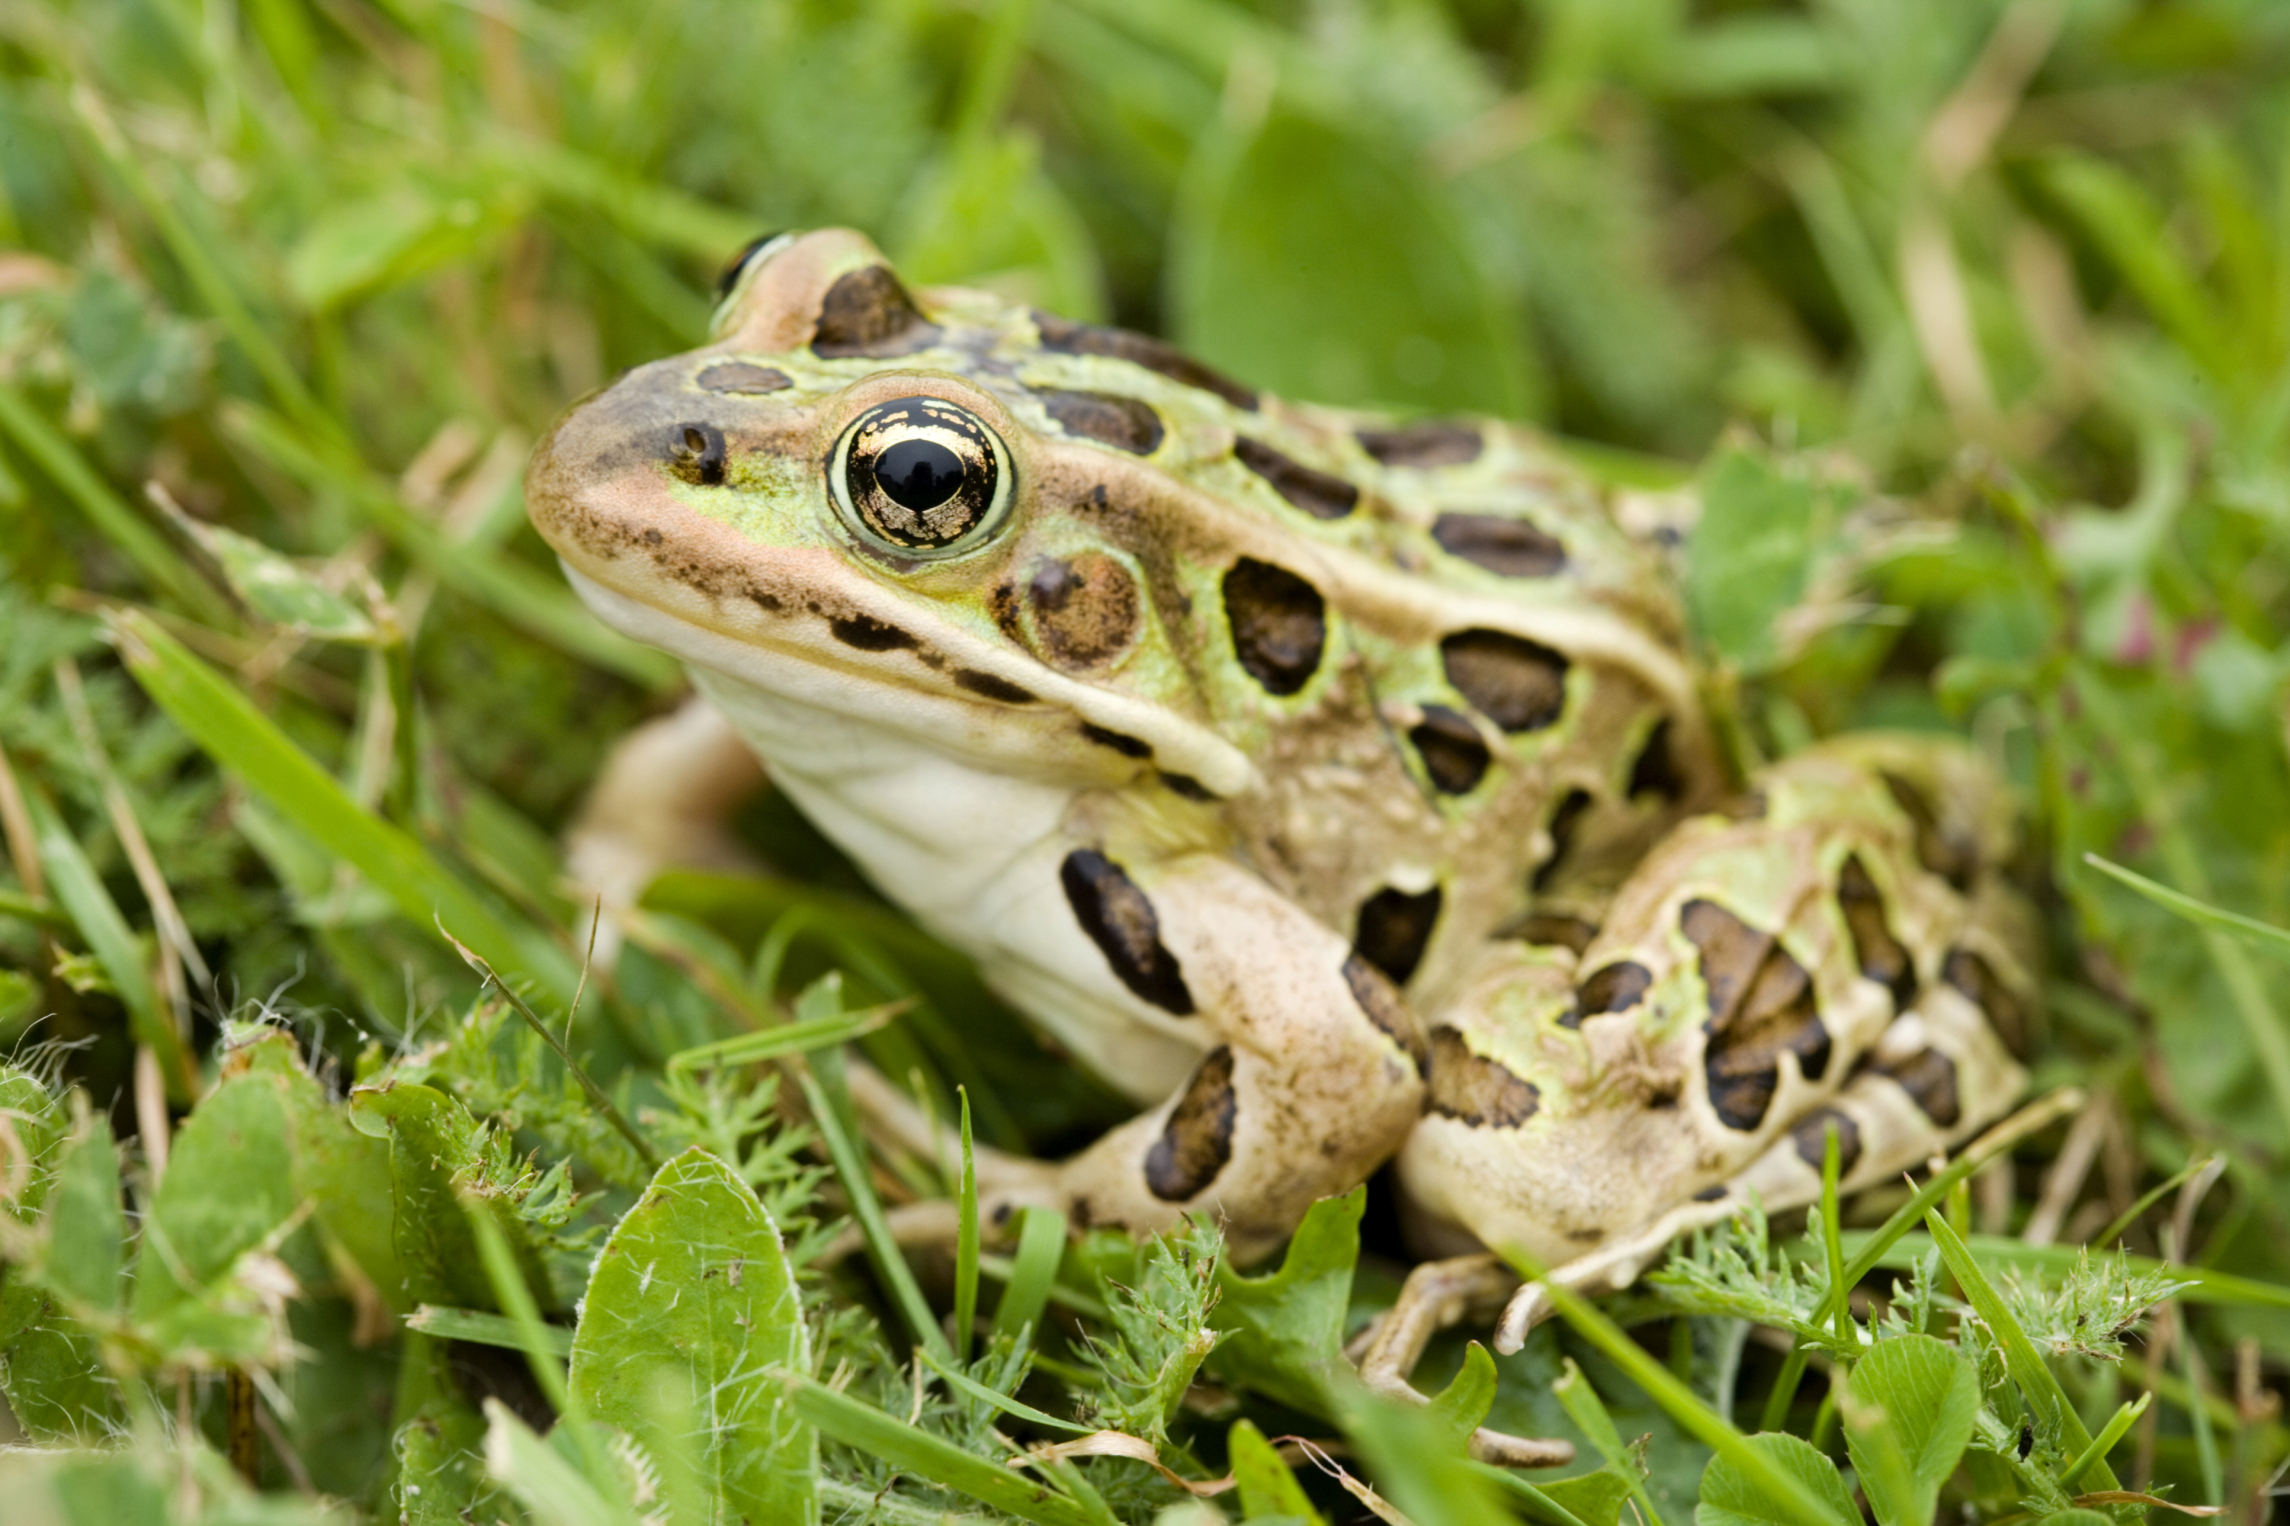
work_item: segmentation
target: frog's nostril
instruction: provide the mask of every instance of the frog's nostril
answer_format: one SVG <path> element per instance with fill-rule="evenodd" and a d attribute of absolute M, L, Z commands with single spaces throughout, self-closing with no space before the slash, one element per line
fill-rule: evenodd
<path fill-rule="evenodd" d="M 883 493 L 905 508 L 919 512 L 942 505 L 962 487 L 965 469 L 963 459 L 942 442 L 924 438 L 911 438 L 892 445 L 875 458 L 874 472 Z"/>
<path fill-rule="evenodd" d="M 702 423 L 686 423 L 677 427 L 671 439 L 667 453 L 670 470 L 679 478 L 694 485 L 720 485 L 724 479 L 726 448 L 722 432 L 713 425 Z"/>

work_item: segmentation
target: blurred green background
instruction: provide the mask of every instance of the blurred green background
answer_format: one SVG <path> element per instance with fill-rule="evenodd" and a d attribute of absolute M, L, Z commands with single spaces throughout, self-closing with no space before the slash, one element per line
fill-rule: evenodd
<path fill-rule="evenodd" d="M 2162 913 L 2083 868 L 2097 851 L 2240 912 L 2290 923 L 2290 803 L 2282 705 L 2290 642 L 2290 12 L 2279 0 L 999 0 L 586 0 L 9 0 L 0 6 L 0 742 L 143 939 L 160 913 L 106 795 L 107 769 L 147 834 L 191 936 L 233 999 L 281 991 L 339 1052 L 412 1033 L 474 988 L 450 953 L 207 763 L 103 651 L 92 612 L 140 604 L 243 685 L 366 806 L 408 827 L 497 900 L 562 928 L 555 839 L 609 743 L 676 691 L 675 672 L 592 625 L 523 521 L 516 479 L 531 441 L 567 403 L 623 368 L 702 340 L 720 266 L 757 232 L 845 222 L 870 232 L 915 281 L 981 283 L 1064 313 L 1160 332 L 1249 383 L 1319 401 L 1528 418 L 1575 438 L 1618 479 L 1676 481 L 1734 432 L 1781 479 L 1808 456 L 1916 503 L 1953 538 L 1886 557 L 1852 618 L 1783 660 L 1723 653 L 1753 751 L 1876 720 L 1964 727 L 2014 759 L 2049 863 L 2056 981 L 2039 1078 L 2086 1081 L 2109 1109 L 2085 1233 L 2196 1149 L 2225 1148 L 2234 1168 L 2205 1211 L 2207 1259 L 2278 1272 L 2290 1242 L 2290 1037 L 2281 967 Z M 90 1040 L 73 1073 L 118 1097 L 131 1061 L 117 983 L 35 917 L 0 915 L 0 1039 Z M 299 558 L 354 606 L 389 613 L 404 641 L 247 617 L 217 591 L 215 525 Z M 749 832 L 789 883 L 864 895 L 845 866 L 784 807 L 762 806 Z M 1067 1142 L 1100 1104 L 1003 1085 L 1015 1137 Z M 2290 1326 L 2242 1311 L 2215 1326 L 2290 1356 Z M 84 667 L 84 714 L 56 675 L 61 657 Z"/>

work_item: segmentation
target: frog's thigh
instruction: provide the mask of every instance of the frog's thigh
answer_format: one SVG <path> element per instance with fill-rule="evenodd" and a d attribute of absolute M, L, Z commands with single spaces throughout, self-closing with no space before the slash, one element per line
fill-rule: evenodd
<path fill-rule="evenodd" d="M 1244 1260 L 1273 1248 L 1317 1198 L 1351 1189 L 1392 1153 L 1420 1112 L 1423 1062 L 1419 1024 L 1395 988 L 1336 935 L 1230 859 L 1204 854 L 1124 866 L 1092 848 L 1073 848 L 1060 863 L 1059 878 L 1074 925 L 1095 946 L 1106 970 L 1139 998 L 1198 1027 L 1208 1052 L 1166 1102 L 1111 1132 L 1062 1168 L 1061 1187 L 1076 1220 L 1158 1230 L 1189 1214 L 1223 1220 L 1233 1253 Z"/>

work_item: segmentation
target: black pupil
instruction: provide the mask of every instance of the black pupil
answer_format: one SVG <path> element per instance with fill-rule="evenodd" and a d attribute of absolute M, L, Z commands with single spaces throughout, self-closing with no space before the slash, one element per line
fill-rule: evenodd
<path fill-rule="evenodd" d="M 964 475 L 964 462 L 952 449 L 937 441 L 925 438 L 910 438 L 891 445 L 877 456 L 874 465 L 877 482 L 886 495 L 904 508 L 919 512 L 942 505 L 960 489 Z"/>

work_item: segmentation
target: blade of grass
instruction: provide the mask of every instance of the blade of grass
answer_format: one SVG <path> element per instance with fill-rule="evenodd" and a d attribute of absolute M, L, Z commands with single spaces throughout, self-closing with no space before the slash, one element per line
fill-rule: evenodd
<path fill-rule="evenodd" d="M 2076 1409 L 1962 1239 L 1942 1214 L 1934 1210 L 1926 1215 L 1927 1225 L 1949 1269 L 2003 1354 L 2007 1370 L 2028 1404 L 2060 1440 L 2062 1445 L 2080 1455 L 2093 1440 Z M 2101 1458 L 2092 1465 L 2102 1489 L 2116 1489 L 2119 1483 Z"/>
<path fill-rule="evenodd" d="M 2140 874 L 2095 853 L 2083 854 L 2084 863 L 2130 888 L 2151 901 L 2199 925 L 2233 934 L 2272 956 L 2290 962 L 2290 931 L 2243 915 L 2220 909 Z"/>
<path fill-rule="evenodd" d="M 1833 1115 L 1825 1126 L 1820 1209 L 1823 1242 L 1830 1279 L 1830 1288 L 1825 1303 L 1834 1319 L 1839 1340 L 1855 1350 L 1860 1344 L 1860 1331 L 1851 1314 L 1849 1292 L 1852 1285 L 1846 1281 L 1846 1264 L 1839 1236 L 1839 1214 L 1838 1186 L 1840 1171 L 1840 1135 Z"/>
<path fill-rule="evenodd" d="M 1064 1250 L 1066 1221 L 1063 1215 L 1051 1209 L 1030 1207 L 1021 1214 L 1019 1243 L 1010 1275 L 993 1321 L 992 1334 L 1015 1336 L 1023 1329 L 1036 1326 L 1050 1297 Z"/>
<path fill-rule="evenodd" d="M 473 1232 L 488 1281 L 506 1314 L 496 1317 L 514 1333 L 514 1345 L 524 1353 L 538 1385 L 560 1415 L 573 1415 L 574 1407 L 559 1346 L 541 1316 L 505 1235 L 488 1213 L 464 1203 L 465 1216 Z"/>
<path fill-rule="evenodd" d="M 1807 1526 L 1857 1526 L 1832 1517 L 1820 1501 L 1758 1450 L 1747 1445 L 1744 1435 L 1583 1297 L 1562 1285 L 1545 1281 L 1545 1291 L 1558 1312 L 1582 1336 L 1618 1366 L 1682 1428 L 1731 1461 L 1791 1520 Z M 1543 1271 L 1526 1258 L 1513 1253 L 1505 1257 L 1525 1279 L 1540 1279 Z"/>
<path fill-rule="evenodd" d="M 2114 1243 L 2138 1218 L 2163 1197 L 2212 1165 L 2216 1157 L 2200 1157 L 2167 1180 L 2142 1195 L 2098 1235 L 2086 1243 L 2095 1247 L 2105 1247 Z"/>
<path fill-rule="evenodd" d="M 1003 1412 L 1039 1425 L 1077 1435 L 1093 1434 L 1093 1428 L 1049 1415 L 964 1375 L 950 1363 L 924 1351 L 919 1353 L 919 1359 L 954 1389 Z"/>
<path fill-rule="evenodd" d="M 951 1359 L 952 1352 L 890 1230 L 868 1174 L 866 1156 L 846 1123 L 848 1094 L 843 1082 L 840 1051 L 829 1049 L 814 1054 L 800 1087 L 849 1200 L 874 1265 L 918 1343 L 933 1355 Z"/>
<path fill-rule="evenodd" d="M 405 1320 L 406 1328 L 436 1337 L 523 1351 L 528 1333 L 515 1319 L 496 1313 L 423 1303 Z M 559 1360 L 570 1359 L 574 1332 L 545 1324 L 540 1327 L 541 1337 L 550 1354 Z"/>
<path fill-rule="evenodd" d="M 197 1069 L 164 1005 L 138 940 L 90 861 L 53 805 L 38 788 L 27 788 L 23 797 L 34 827 L 36 850 L 55 898 L 103 970 L 128 1013 L 130 1029 L 138 1043 L 148 1045 L 160 1061 L 169 1101 L 186 1106 L 198 1097 Z"/>
<path fill-rule="evenodd" d="M 1552 1391 L 1569 1417 L 1609 1465 L 1620 1465 L 1630 1479 L 1630 1495 L 1651 1526 L 1665 1526 L 1653 1504 L 1644 1479 L 1629 1459 L 1618 1430 L 1597 1391 L 1571 1357 L 1563 1357 L 1561 1376 L 1552 1382 Z"/>
<path fill-rule="evenodd" d="M 62 930 L 72 928 L 74 923 L 68 914 L 45 897 L 28 896 L 12 890 L 0 889 L 0 916 L 13 917 L 52 929 Z"/>
<path fill-rule="evenodd" d="M 971 1114 L 967 1087 L 959 1090 L 961 1167 L 958 1195 L 958 1230 L 953 1317 L 953 1344 L 957 1358 L 966 1363 L 972 1346 L 977 1305 L 980 1244 L 979 1211 Z"/>
<path fill-rule="evenodd" d="M 171 595 L 201 621 L 227 629 L 237 624 L 236 616 L 221 595 L 196 574 L 165 536 L 111 489 L 60 432 L 13 387 L 0 382 L 0 429 L 40 467 L 97 531 L 156 586 Z"/>
<path fill-rule="evenodd" d="M 2184 1302 L 2290 1309 L 2290 1287 L 2180 1263 L 2167 1263 L 2151 1258 L 2117 1252 L 2132 1273 L 2165 1272 L 2186 1284 L 2171 1296 Z M 2013 1237 L 1973 1235 L 1961 1237 L 1981 1262 L 2019 1265 L 2060 1273 L 2074 1266 L 2082 1251 L 2074 1246 L 2032 1246 Z M 1911 1235 L 1888 1247 L 1871 1265 L 1909 1271 L 1931 1242 L 1924 1235 Z M 1861 1242 L 1866 1232 L 1848 1232 L 1847 1243 Z"/>
<path fill-rule="evenodd" d="M 1529 1501 L 1542 1516 L 1563 1526 L 1588 1526 L 1583 1521 L 1550 1495 L 1510 1470 L 1475 1461 L 1467 1461 L 1465 1465 L 1470 1471 Z M 1658 1518 L 1650 1515 L 1649 1520 L 1655 1526 L 1660 1526 Z"/>
<path fill-rule="evenodd" d="M 710 1067 L 732 1067 L 831 1047 L 878 1030 L 899 1014 L 902 1003 L 887 1004 L 835 1017 L 786 1024 L 677 1052 L 666 1061 L 668 1071 L 681 1072 Z"/>
<path fill-rule="evenodd" d="M 2088 1447 L 2083 1450 L 2057 1478 L 2061 1489 L 2072 1494 L 2083 1476 L 2112 1450 L 2149 1406 L 2154 1396 L 2150 1391 L 2142 1394 L 2136 1401 L 2127 1401 L 2119 1407 Z"/>
<path fill-rule="evenodd" d="M 874 1406 L 800 1373 L 782 1371 L 779 1376 L 798 1414 L 824 1434 L 943 1487 L 1040 1526 L 1095 1526 L 1090 1514 L 1076 1502 L 1054 1492 L 1033 1477 L 1001 1467 L 942 1438 L 906 1424 Z"/>
<path fill-rule="evenodd" d="M 290 739 L 240 691 L 138 610 L 111 613 L 107 622 L 124 661 L 152 700 L 198 745 L 315 843 L 351 865 L 422 928 L 441 922 L 496 965 L 533 978 L 556 999 L 568 1001 L 578 982 L 573 960 L 538 931 L 514 926 L 434 859 L 418 840 L 358 807 L 338 781 Z"/>

